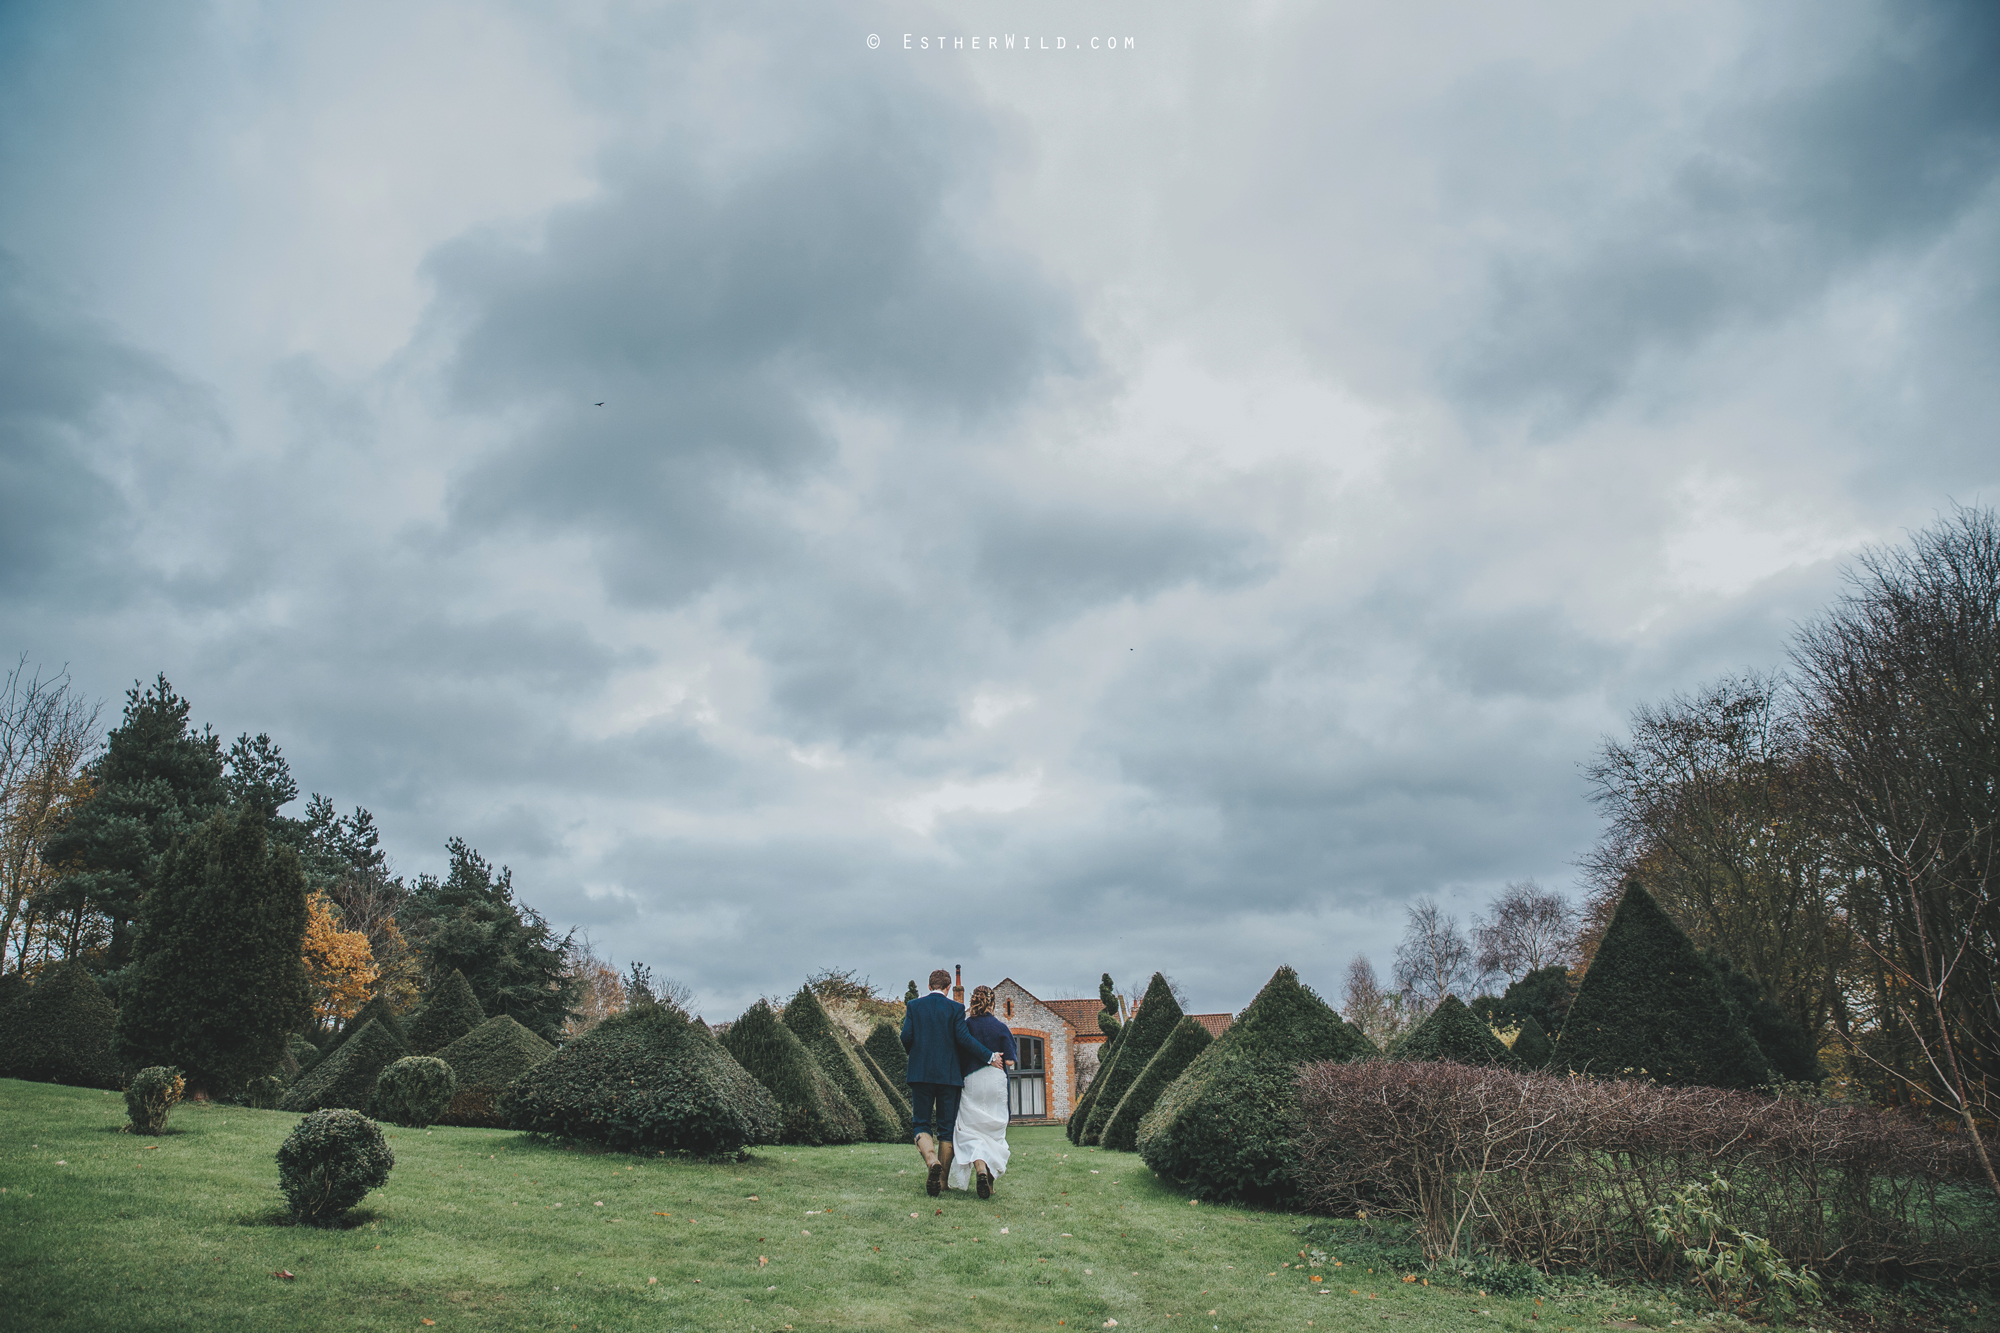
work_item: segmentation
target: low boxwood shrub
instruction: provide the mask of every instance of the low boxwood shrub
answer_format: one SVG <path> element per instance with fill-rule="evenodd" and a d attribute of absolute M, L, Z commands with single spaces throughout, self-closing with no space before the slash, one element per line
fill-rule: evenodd
<path fill-rule="evenodd" d="M 703 1026 L 665 1005 L 641 1005 L 607 1019 L 513 1082 L 500 1099 L 500 1110 L 511 1126 L 527 1132 L 592 1140 L 620 1150 L 680 1150 L 703 1156 L 729 1156 L 751 1145 L 777 1142 L 784 1119 L 769 1092 L 741 1067 Z"/>
<path fill-rule="evenodd" d="M 511 1082 L 552 1056 L 556 1048 L 510 1016 L 497 1015 L 437 1053 L 453 1069 L 457 1088 L 440 1122 L 452 1125 L 506 1127 L 506 1120 L 498 1108 L 501 1095 Z"/>
<path fill-rule="evenodd" d="M 286 1080 L 279 1074 L 270 1074 L 253 1080 L 246 1086 L 243 1097 L 244 1104 L 253 1109 L 272 1110 L 280 1107 L 288 1087 Z"/>
<path fill-rule="evenodd" d="M 1968 1142 L 1939 1134 L 1913 1118 L 1871 1109 L 1729 1091 L 1438 1063 L 1368 1062 L 1312 1065 L 1301 1073 L 1293 1167 L 1309 1207 L 1340 1216 L 1365 1206 L 1373 1219 L 1412 1224 L 1432 1259 L 1461 1259 L 1480 1254 L 1547 1267 L 1635 1272 L 1657 1280 L 1673 1276 L 1685 1257 L 1649 1231 L 1647 1208 L 1719 1169 L 1732 1183 L 1730 1224 L 1768 1241 L 1788 1259 L 1852 1277 L 1897 1275 L 1952 1280 L 2000 1273 L 2000 1241 L 1989 1226 L 1967 1226 L 1971 1201 L 1990 1215 L 1991 1200 Z"/>
<path fill-rule="evenodd" d="M 1136 1146 L 1151 1169 L 1205 1199 L 1275 1204 L 1289 1202 L 1297 1193 L 1292 1138 L 1298 1118 L 1297 1072 L 1301 1065 L 1321 1061 L 1354 1059 L 1366 1050 L 1349 1025 L 1287 967 L 1281 967 L 1225 1033 L 1195 1058 L 1140 1123 Z"/>
<path fill-rule="evenodd" d="M 370 1105 L 370 1115 L 410 1128 L 425 1128 L 435 1121 L 449 1106 L 456 1089 L 455 1074 L 448 1063 L 434 1056 L 409 1056 L 396 1061 L 383 1070 L 377 1081 Z"/>
<path fill-rule="evenodd" d="M 164 1133 L 173 1108 L 180 1102 L 185 1092 L 185 1078 L 178 1068 L 167 1066 L 152 1066 L 138 1071 L 124 1092 L 132 1133 L 155 1135 Z"/>
<path fill-rule="evenodd" d="M 386 1182 L 396 1160 L 378 1124 L 350 1108 L 331 1108 L 305 1115 L 277 1152 L 280 1184 L 295 1220 L 305 1225 L 336 1226 L 347 1211 Z"/>

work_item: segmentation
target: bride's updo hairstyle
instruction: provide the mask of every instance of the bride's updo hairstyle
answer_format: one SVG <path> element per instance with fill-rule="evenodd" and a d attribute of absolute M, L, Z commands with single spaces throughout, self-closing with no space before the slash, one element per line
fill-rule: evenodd
<path fill-rule="evenodd" d="M 980 985 L 974 989 L 971 995 L 968 1008 L 968 1018 L 974 1018 L 990 1014 L 994 1008 L 995 994 L 990 986 Z"/>

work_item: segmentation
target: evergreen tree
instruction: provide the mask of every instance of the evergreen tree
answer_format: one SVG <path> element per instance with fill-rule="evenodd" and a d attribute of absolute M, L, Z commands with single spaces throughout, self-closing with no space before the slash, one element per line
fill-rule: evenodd
<path fill-rule="evenodd" d="M 1507 1047 L 1493 1033 L 1486 1023 L 1453 995 L 1448 995 L 1397 1047 L 1394 1058 L 1405 1061 L 1441 1061 L 1497 1067 L 1512 1067 L 1515 1062 Z"/>
<path fill-rule="evenodd" d="M 422 1055 L 434 1054 L 488 1021 L 462 972 L 455 969 L 432 991 L 420 1014 L 414 1016 L 406 1030 L 412 1053 Z"/>
<path fill-rule="evenodd" d="M 1102 1084 L 1091 1110 L 1080 1141 L 1086 1146 L 1099 1144 L 1103 1130 L 1127 1093 L 1184 1015 L 1164 975 L 1156 971 L 1136 1011 L 1125 1026 L 1130 1030 L 1112 1067 L 1100 1072 L 1098 1082 Z"/>
<path fill-rule="evenodd" d="M 118 1032 L 119 1053 L 133 1066 L 172 1065 L 184 1070 L 192 1086 L 226 1096 L 279 1067 L 291 1033 L 310 1017 L 310 986 L 301 950 L 307 922 L 306 891 L 297 856 L 290 848 L 270 845 L 265 816 L 253 806 L 220 813 L 177 839 L 161 859 L 157 878 L 142 908 L 133 965 L 123 987 Z"/>
<path fill-rule="evenodd" d="M 1351 1027 L 1287 967 L 1281 967 L 1221 1038 L 1200 1053 L 1140 1122 L 1136 1146 L 1153 1171 L 1206 1199 L 1271 1204 L 1287 1201 L 1296 1194 L 1292 1141 L 1299 1115 L 1295 1081 L 1299 1067 L 1310 1062 L 1352 1060 L 1364 1052 Z"/>
<path fill-rule="evenodd" d="M 384 1070 L 410 1053 L 380 1023 L 370 1020 L 294 1084 L 281 1103 L 281 1110 L 297 1113 L 333 1108 L 365 1110 L 372 1100 L 377 1081 Z"/>
<path fill-rule="evenodd" d="M 876 1024 L 864 1045 L 894 1086 L 904 1090 L 904 1097 L 907 1101 L 907 1083 L 908 1053 L 902 1047 L 898 1025 L 885 1020 Z"/>
<path fill-rule="evenodd" d="M 463 973 L 483 1011 L 488 1015 L 507 1014 L 546 1040 L 557 1043 L 581 993 L 581 981 L 570 974 L 567 955 L 570 937 L 558 937 L 538 913 L 514 901 L 510 871 L 503 866 L 496 876 L 490 864 L 460 838 L 448 842 L 450 866 L 444 881 L 423 875 L 404 909 L 412 942 L 423 958 L 426 974 L 437 978 L 454 969 Z"/>
<path fill-rule="evenodd" d="M 867 1139 L 874 1142 L 895 1142 L 903 1140 L 903 1117 L 863 1066 L 854 1047 L 809 987 L 803 986 L 785 1006 L 781 1020 L 796 1035 L 860 1115 Z"/>
<path fill-rule="evenodd" d="M 905 1004 L 921 999 L 916 981 L 912 979 L 907 982 L 904 1000 Z"/>
<path fill-rule="evenodd" d="M 1557 1052 L 1569 1069 L 1604 1076 L 1643 1075 L 1664 1084 L 1711 1086 L 1749 1090 L 1770 1082 L 1770 1070 L 1742 1018 L 1730 1004 L 1721 982 L 1687 937 L 1634 878 L 1628 884 L 1574 1000 L 1557 1041 Z"/>
<path fill-rule="evenodd" d="M 782 1142 L 816 1146 L 861 1141 L 864 1132 L 860 1115 L 799 1039 L 761 999 L 730 1026 L 719 1040 L 735 1059 L 772 1094 L 784 1119 Z"/>
<path fill-rule="evenodd" d="M 161 675 L 150 688 L 134 685 L 128 694 L 121 724 L 106 737 L 104 752 L 88 767 L 92 793 L 51 836 L 42 851 L 45 864 L 74 867 L 37 899 L 36 910 L 47 917 L 96 911 L 109 920 L 112 934 L 104 966 L 115 972 L 132 958 L 132 927 L 155 883 L 159 860 L 177 835 L 195 828 L 226 803 L 220 740 L 207 728 L 195 733 L 189 725 L 190 706 Z"/>
<path fill-rule="evenodd" d="M 1533 1070 L 1545 1068 L 1554 1057 L 1554 1046 L 1537 1020 L 1531 1014 L 1520 1020 L 1520 1030 L 1510 1051 L 1518 1064 L 1525 1068 Z"/>
<path fill-rule="evenodd" d="M 1166 1090 L 1214 1039 L 1205 1027 L 1191 1016 L 1183 1016 L 1122 1098 L 1116 1110 L 1107 1121 L 1101 1136 L 1102 1146 L 1127 1152 L 1135 1150 L 1139 1125 Z"/>

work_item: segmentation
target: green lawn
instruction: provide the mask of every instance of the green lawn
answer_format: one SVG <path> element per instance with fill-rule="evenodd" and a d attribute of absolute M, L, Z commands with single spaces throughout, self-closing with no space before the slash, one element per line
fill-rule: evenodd
<path fill-rule="evenodd" d="M 1155 1179 L 1136 1156 L 1071 1148 L 1058 1128 L 1017 1130 L 1013 1168 L 988 1203 L 961 1194 L 928 1200 L 915 1150 L 893 1146 L 761 1150 L 742 1164 L 705 1164 L 562 1147 L 504 1131 L 389 1129 L 398 1163 L 386 1188 L 365 1200 L 351 1229 L 326 1231 L 284 1226 L 273 1153 L 298 1116 L 209 1105 L 184 1105 L 159 1141 L 126 1134 L 119 1095 L 0 1079 L 0 1327 L 41 1328 L 471 1329 L 962 1330 L 1097 1329 L 1113 1318 L 1121 1330 L 1580 1328 L 1629 1312 L 1631 1296 L 1599 1289 L 1568 1296 L 1482 1300 L 1474 1290 L 1409 1282 L 1364 1257 L 1301 1270 L 1301 1217 L 1191 1204 Z"/>

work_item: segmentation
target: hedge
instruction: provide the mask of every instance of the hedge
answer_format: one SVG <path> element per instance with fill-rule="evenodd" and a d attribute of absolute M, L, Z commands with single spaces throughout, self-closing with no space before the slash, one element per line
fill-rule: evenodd
<path fill-rule="evenodd" d="M 863 1067 L 849 1038 L 828 1015 L 816 994 L 804 986 L 785 1006 L 781 1021 L 797 1036 L 860 1115 L 866 1139 L 876 1142 L 905 1142 L 903 1116 Z"/>
<path fill-rule="evenodd" d="M 1454 995 L 1448 995 L 1396 1048 L 1395 1058 L 1404 1061 L 1449 1061 L 1463 1064 L 1507 1068 L 1515 1067 L 1514 1057 L 1483 1020 L 1474 1014 Z"/>
<path fill-rule="evenodd" d="M 439 1119 L 441 1124 L 505 1128 L 506 1122 L 498 1107 L 500 1096 L 513 1081 L 552 1056 L 557 1049 L 509 1015 L 492 1017 L 436 1054 L 451 1067 L 458 1083 L 450 1103 Z"/>
<path fill-rule="evenodd" d="M 413 1016 L 406 1033 L 413 1053 L 420 1055 L 433 1055 L 486 1022 L 488 1018 L 460 970 L 454 970 L 436 985 L 419 1013 Z"/>
<path fill-rule="evenodd" d="M 512 1127 L 533 1133 L 582 1138 L 621 1150 L 680 1150 L 704 1156 L 732 1155 L 751 1145 L 777 1142 L 783 1130 L 783 1117 L 771 1094 L 737 1063 L 704 1027 L 665 1005 L 641 1005 L 607 1019 L 513 1082 L 500 1099 L 499 1110 Z"/>
<path fill-rule="evenodd" d="M 814 1146 L 853 1143 L 864 1137 L 860 1115 L 799 1039 L 779 1018 L 766 1001 L 761 999 L 732 1024 L 720 1040 L 735 1059 L 772 1094 L 784 1119 L 781 1142 Z"/>
<path fill-rule="evenodd" d="M 908 1054 L 901 1044 L 899 1025 L 888 1021 L 877 1023 L 863 1044 L 893 1085 L 902 1090 L 907 1101 L 907 1084 Z"/>
<path fill-rule="evenodd" d="M 1141 1156 L 1154 1171 L 1209 1200 L 1273 1203 L 1288 1201 L 1296 1194 L 1290 1138 L 1297 1121 L 1296 1073 L 1304 1063 L 1352 1060 L 1365 1052 L 1349 1026 L 1287 966 L 1281 967 L 1222 1037 L 1197 1056 L 1141 1121 L 1136 1143 Z"/>
<path fill-rule="evenodd" d="M 1201 1052 L 1211 1045 L 1215 1039 L 1204 1026 L 1191 1016 L 1183 1016 L 1122 1098 L 1116 1110 L 1106 1123 L 1100 1139 L 1104 1147 L 1121 1151 L 1135 1151 L 1139 1125 L 1166 1090 Z"/>
<path fill-rule="evenodd" d="M 1557 1054 L 1570 1070 L 1604 1076 L 1637 1075 L 1668 1085 L 1750 1089 L 1770 1083 L 1770 1070 L 1738 1011 L 1729 1003 L 1719 978 L 1687 937 L 1634 878 L 1628 885 L 1570 1008 L 1557 1042 Z"/>
<path fill-rule="evenodd" d="M 1125 1023 L 1126 1035 L 1115 1063 L 1108 1069 L 1101 1070 L 1096 1083 L 1100 1084 L 1079 1142 L 1085 1146 L 1099 1144 L 1105 1126 L 1117 1110 L 1126 1092 L 1136 1083 L 1154 1054 L 1163 1046 L 1184 1014 L 1163 974 L 1155 972 L 1137 1010 Z"/>
<path fill-rule="evenodd" d="M 114 1052 L 117 1012 L 83 962 L 73 959 L 43 972 L 39 980 L 18 997 L 8 1012 L 8 1039 L 4 1058 L 9 1076 L 29 1080 L 117 1090 L 124 1086 L 124 1067 Z"/>
<path fill-rule="evenodd" d="M 280 1107 L 288 1112 L 311 1112 L 329 1108 L 344 1108 L 361 1111 L 369 1106 L 378 1078 L 385 1068 L 407 1055 L 407 1048 L 383 1025 L 371 1019 L 290 1088 Z"/>

